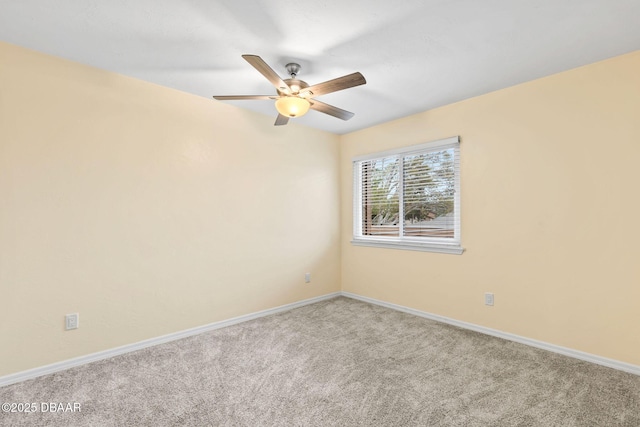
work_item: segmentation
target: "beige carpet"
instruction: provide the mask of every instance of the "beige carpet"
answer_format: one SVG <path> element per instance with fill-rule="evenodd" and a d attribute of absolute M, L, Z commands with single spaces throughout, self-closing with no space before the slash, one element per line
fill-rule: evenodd
<path fill-rule="evenodd" d="M 81 403 L 81 412 L 50 413 L 0 413 L 0 425 L 5 426 L 581 426 L 640 426 L 640 377 L 347 298 L 340 297 L 312 305 L 16 384 L 0 388 L 0 402 L 42 402 Z"/>

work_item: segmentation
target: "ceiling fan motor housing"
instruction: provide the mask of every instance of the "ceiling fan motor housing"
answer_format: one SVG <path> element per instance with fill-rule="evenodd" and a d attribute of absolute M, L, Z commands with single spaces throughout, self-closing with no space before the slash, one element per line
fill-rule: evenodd
<path fill-rule="evenodd" d="M 288 85 L 291 90 L 291 93 L 289 94 L 280 90 L 281 89 L 277 89 L 278 94 L 281 96 L 293 95 L 297 95 L 300 91 L 302 89 L 309 87 L 309 85 L 305 82 L 301 80 L 292 78 L 293 79 L 285 79 L 284 82 Z"/>

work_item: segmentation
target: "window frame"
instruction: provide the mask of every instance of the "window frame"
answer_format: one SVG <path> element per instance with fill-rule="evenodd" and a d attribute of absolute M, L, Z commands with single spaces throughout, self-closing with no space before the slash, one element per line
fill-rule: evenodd
<path fill-rule="evenodd" d="M 363 155 L 352 158 L 353 186 L 353 236 L 351 244 L 358 246 L 378 247 L 396 249 L 455 254 L 462 254 L 464 250 L 461 245 L 460 232 L 460 143 L 459 136 L 447 138 L 411 146 Z M 363 224 L 362 199 L 363 195 L 362 184 L 362 161 L 380 160 L 394 157 L 400 159 L 400 181 L 399 208 L 403 207 L 403 184 L 404 177 L 402 171 L 403 158 L 406 156 L 446 150 L 447 149 L 454 148 L 454 238 L 390 236 L 372 236 L 362 235 Z M 405 226 L 401 220 L 400 231 Z"/>

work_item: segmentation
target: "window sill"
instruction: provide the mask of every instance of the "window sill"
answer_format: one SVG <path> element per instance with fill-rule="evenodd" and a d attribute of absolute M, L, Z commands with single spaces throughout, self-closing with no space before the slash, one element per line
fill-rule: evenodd
<path fill-rule="evenodd" d="M 405 241 L 382 240 L 368 239 L 364 239 L 354 238 L 351 242 L 354 246 L 376 247 L 392 249 L 408 250 L 439 253 L 454 254 L 459 255 L 463 253 L 464 249 L 459 245 L 451 244 L 453 245 L 426 243 L 421 242 Z"/>

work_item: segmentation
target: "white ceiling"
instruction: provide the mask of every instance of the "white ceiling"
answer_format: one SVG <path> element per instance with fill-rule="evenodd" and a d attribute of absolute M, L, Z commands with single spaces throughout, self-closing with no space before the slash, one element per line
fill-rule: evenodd
<path fill-rule="evenodd" d="M 209 98 L 213 95 L 275 94 L 269 82 L 241 58 L 241 54 L 258 54 L 285 79 L 284 65 L 294 60 L 303 66 L 298 77 L 311 85 L 360 70 L 368 84 L 319 97 L 322 101 L 356 113 L 354 118 L 347 122 L 313 111 L 295 121 L 309 126 L 342 134 L 554 73 L 640 49 L 640 0 L 361 0 L 108 0 L 0 0 L 0 40 Z M 277 114 L 272 101 L 232 101 L 238 106 L 270 115 L 263 120 L 274 121 Z"/>

